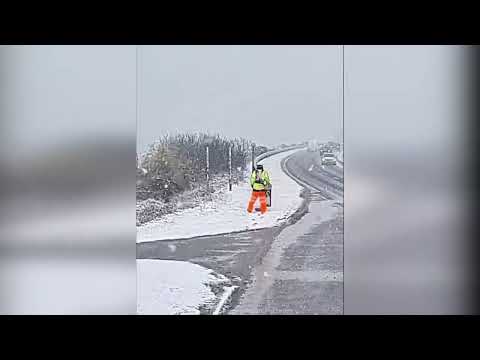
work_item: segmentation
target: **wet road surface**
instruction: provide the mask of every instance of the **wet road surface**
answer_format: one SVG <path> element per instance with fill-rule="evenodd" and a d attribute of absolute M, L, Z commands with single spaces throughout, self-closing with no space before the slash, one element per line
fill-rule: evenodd
<path fill-rule="evenodd" d="M 282 165 L 287 175 L 295 174 L 295 179 L 305 187 L 303 205 L 286 224 L 273 228 L 221 235 L 201 237 L 183 240 L 157 241 L 137 244 L 137 259 L 163 259 L 188 261 L 211 269 L 229 278 L 238 287 L 222 312 L 229 314 L 341 314 L 343 310 L 343 168 L 336 166 L 321 166 L 318 154 L 301 150 L 284 159 Z"/>

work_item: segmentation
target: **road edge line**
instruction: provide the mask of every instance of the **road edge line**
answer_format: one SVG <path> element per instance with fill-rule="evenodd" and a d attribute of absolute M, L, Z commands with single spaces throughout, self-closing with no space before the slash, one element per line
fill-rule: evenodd
<path fill-rule="evenodd" d="M 236 289 L 240 287 L 237 287 L 239 286 L 233 285 L 229 287 L 226 287 L 226 289 L 222 295 L 219 302 L 216 307 L 212 314 L 213 315 L 220 315 L 222 314 L 222 310 L 224 307 L 226 303 L 231 297 Z"/>

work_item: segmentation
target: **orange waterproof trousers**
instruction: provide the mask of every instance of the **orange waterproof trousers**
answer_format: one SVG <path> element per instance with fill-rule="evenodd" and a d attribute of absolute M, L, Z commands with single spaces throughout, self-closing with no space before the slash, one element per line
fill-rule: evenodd
<path fill-rule="evenodd" d="M 248 205 L 247 211 L 251 213 L 253 210 L 254 205 L 258 197 L 260 200 L 260 209 L 262 214 L 266 213 L 267 209 L 266 198 L 266 192 L 264 191 L 252 191 L 252 192 Z"/>

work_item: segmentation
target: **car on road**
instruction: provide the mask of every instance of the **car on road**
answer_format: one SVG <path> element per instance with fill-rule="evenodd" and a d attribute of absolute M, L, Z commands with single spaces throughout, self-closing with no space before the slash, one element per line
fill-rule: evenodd
<path fill-rule="evenodd" d="M 321 161 L 322 165 L 336 165 L 337 162 L 335 157 L 333 153 L 324 153 L 322 156 Z"/>

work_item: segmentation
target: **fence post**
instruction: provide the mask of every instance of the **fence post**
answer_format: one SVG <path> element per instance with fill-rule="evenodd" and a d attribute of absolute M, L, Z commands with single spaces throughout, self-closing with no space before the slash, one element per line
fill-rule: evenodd
<path fill-rule="evenodd" d="M 252 144 L 252 173 L 255 169 L 255 158 L 254 154 L 255 150 L 255 146 L 256 145 Z"/>
<path fill-rule="evenodd" d="M 229 161 L 229 191 L 232 191 L 232 161 L 231 157 L 232 155 L 231 148 L 231 144 L 229 147 Z"/>
<path fill-rule="evenodd" d="M 207 192 L 209 189 L 209 148 L 207 144 L 206 149 L 206 174 L 207 188 Z"/>

